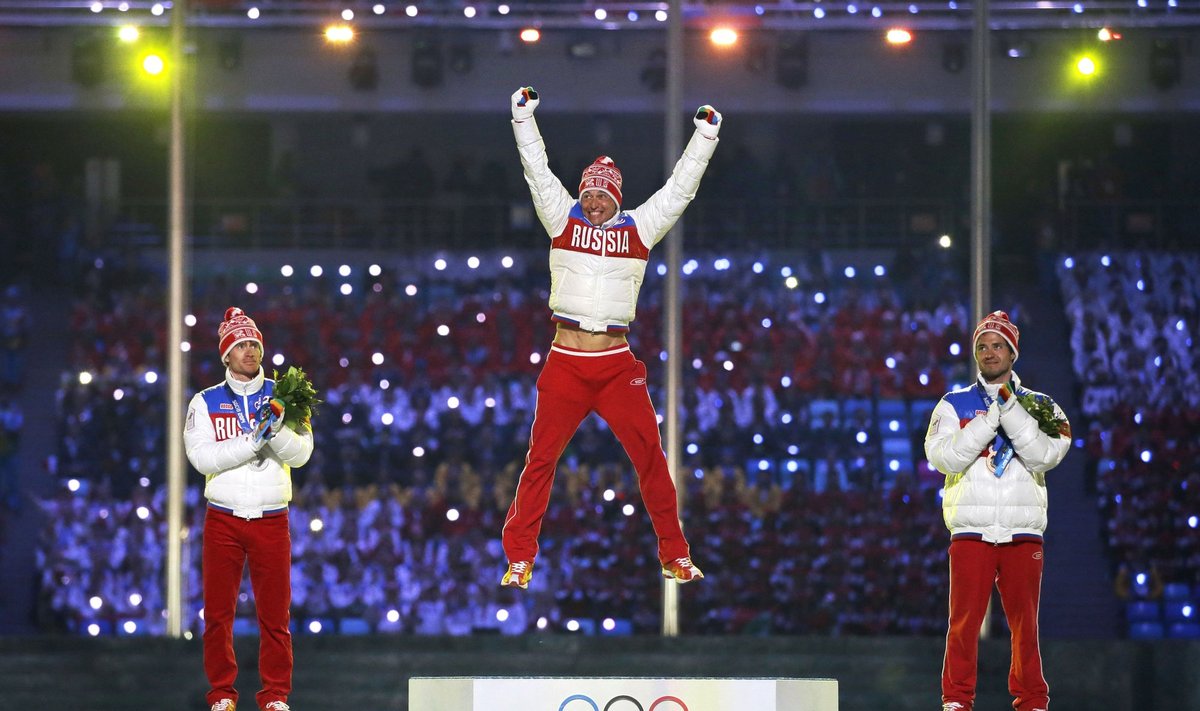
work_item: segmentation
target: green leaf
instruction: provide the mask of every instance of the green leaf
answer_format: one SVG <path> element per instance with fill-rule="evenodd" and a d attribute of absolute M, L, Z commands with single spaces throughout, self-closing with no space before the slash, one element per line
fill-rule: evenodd
<path fill-rule="evenodd" d="M 294 429 L 309 422 L 316 413 L 317 407 L 322 401 L 316 397 L 317 392 L 302 369 L 291 365 L 281 377 L 277 371 L 272 372 L 275 381 L 274 396 L 285 403 L 284 424 Z"/>
<path fill-rule="evenodd" d="M 1025 393 L 1017 396 L 1017 400 L 1021 405 L 1037 422 L 1040 430 L 1046 434 L 1055 437 L 1064 436 L 1068 430 L 1067 421 L 1057 415 L 1053 404 L 1048 397 L 1038 396 L 1031 393 Z"/>

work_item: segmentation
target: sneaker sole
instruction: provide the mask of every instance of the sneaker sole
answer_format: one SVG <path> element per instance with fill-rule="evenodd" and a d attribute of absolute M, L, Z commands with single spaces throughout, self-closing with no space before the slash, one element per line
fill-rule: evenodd
<path fill-rule="evenodd" d="M 522 589 L 527 589 L 529 583 L 522 584 L 518 582 L 513 581 L 505 582 L 503 579 L 500 584 L 501 587 L 514 587 Z"/>

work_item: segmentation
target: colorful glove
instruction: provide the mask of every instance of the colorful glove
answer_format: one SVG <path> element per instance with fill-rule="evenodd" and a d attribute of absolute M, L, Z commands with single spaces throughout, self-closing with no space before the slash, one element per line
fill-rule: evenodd
<path fill-rule="evenodd" d="M 536 108 L 540 102 L 538 92 L 531 87 L 522 87 L 515 92 L 512 96 L 512 115 L 514 120 L 519 122 L 527 120 L 532 117 Z"/>
<path fill-rule="evenodd" d="M 1002 412 L 1007 412 L 1013 408 L 1017 403 L 1017 396 L 1010 381 L 1000 385 L 997 394 Z"/>
<path fill-rule="evenodd" d="M 707 138 L 715 140 L 719 132 L 723 116 L 710 105 L 704 105 L 698 108 L 694 118 L 694 122 L 699 132 Z"/>
<path fill-rule="evenodd" d="M 286 407 L 283 401 L 273 397 L 261 407 L 258 414 L 258 421 L 255 431 L 255 442 L 267 441 L 277 434 L 283 426 L 284 415 Z"/>

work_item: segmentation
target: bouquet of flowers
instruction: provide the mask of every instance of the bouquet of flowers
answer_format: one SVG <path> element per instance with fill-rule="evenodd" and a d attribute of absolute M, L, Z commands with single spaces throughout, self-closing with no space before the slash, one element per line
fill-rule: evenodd
<path fill-rule="evenodd" d="M 1031 393 L 1017 394 L 1017 401 L 1037 422 L 1040 430 L 1050 436 L 1055 437 L 1061 436 L 1070 437 L 1070 430 L 1069 423 L 1063 418 L 1058 416 L 1052 402 L 1049 398 L 1036 396 Z"/>
<path fill-rule="evenodd" d="M 290 426 L 294 430 L 301 424 L 308 427 L 312 416 L 316 413 L 317 405 L 323 402 L 315 397 L 317 392 L 303 370 L 291 365 L 281 378 L 277 370 L 272 372 L 275 383 L 273 398 L 282 401 L 284 405 L 284 425 Z"/>

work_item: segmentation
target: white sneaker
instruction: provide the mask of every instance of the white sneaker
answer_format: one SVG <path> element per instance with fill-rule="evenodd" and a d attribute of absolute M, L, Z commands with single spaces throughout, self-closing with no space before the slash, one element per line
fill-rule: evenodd
<path fill-rule="evenodd" d="M 962 711 L 966 709 L 966 706 L 958 702 L 945 702 L 942 707 L 942 711 Z"/>
<path fill-rule="evenodd" d="M 227 698 L 218 701 L 210 706 L 210 711 L 236 711 L 236 704 L 233 699 Z"/>
<path fill-rule="evenodd" d="M 269 703 L 264 707 L 264 711 L 290 711 L 290 707 L 287 703 L 280 701 L 274 701 Z"/>

